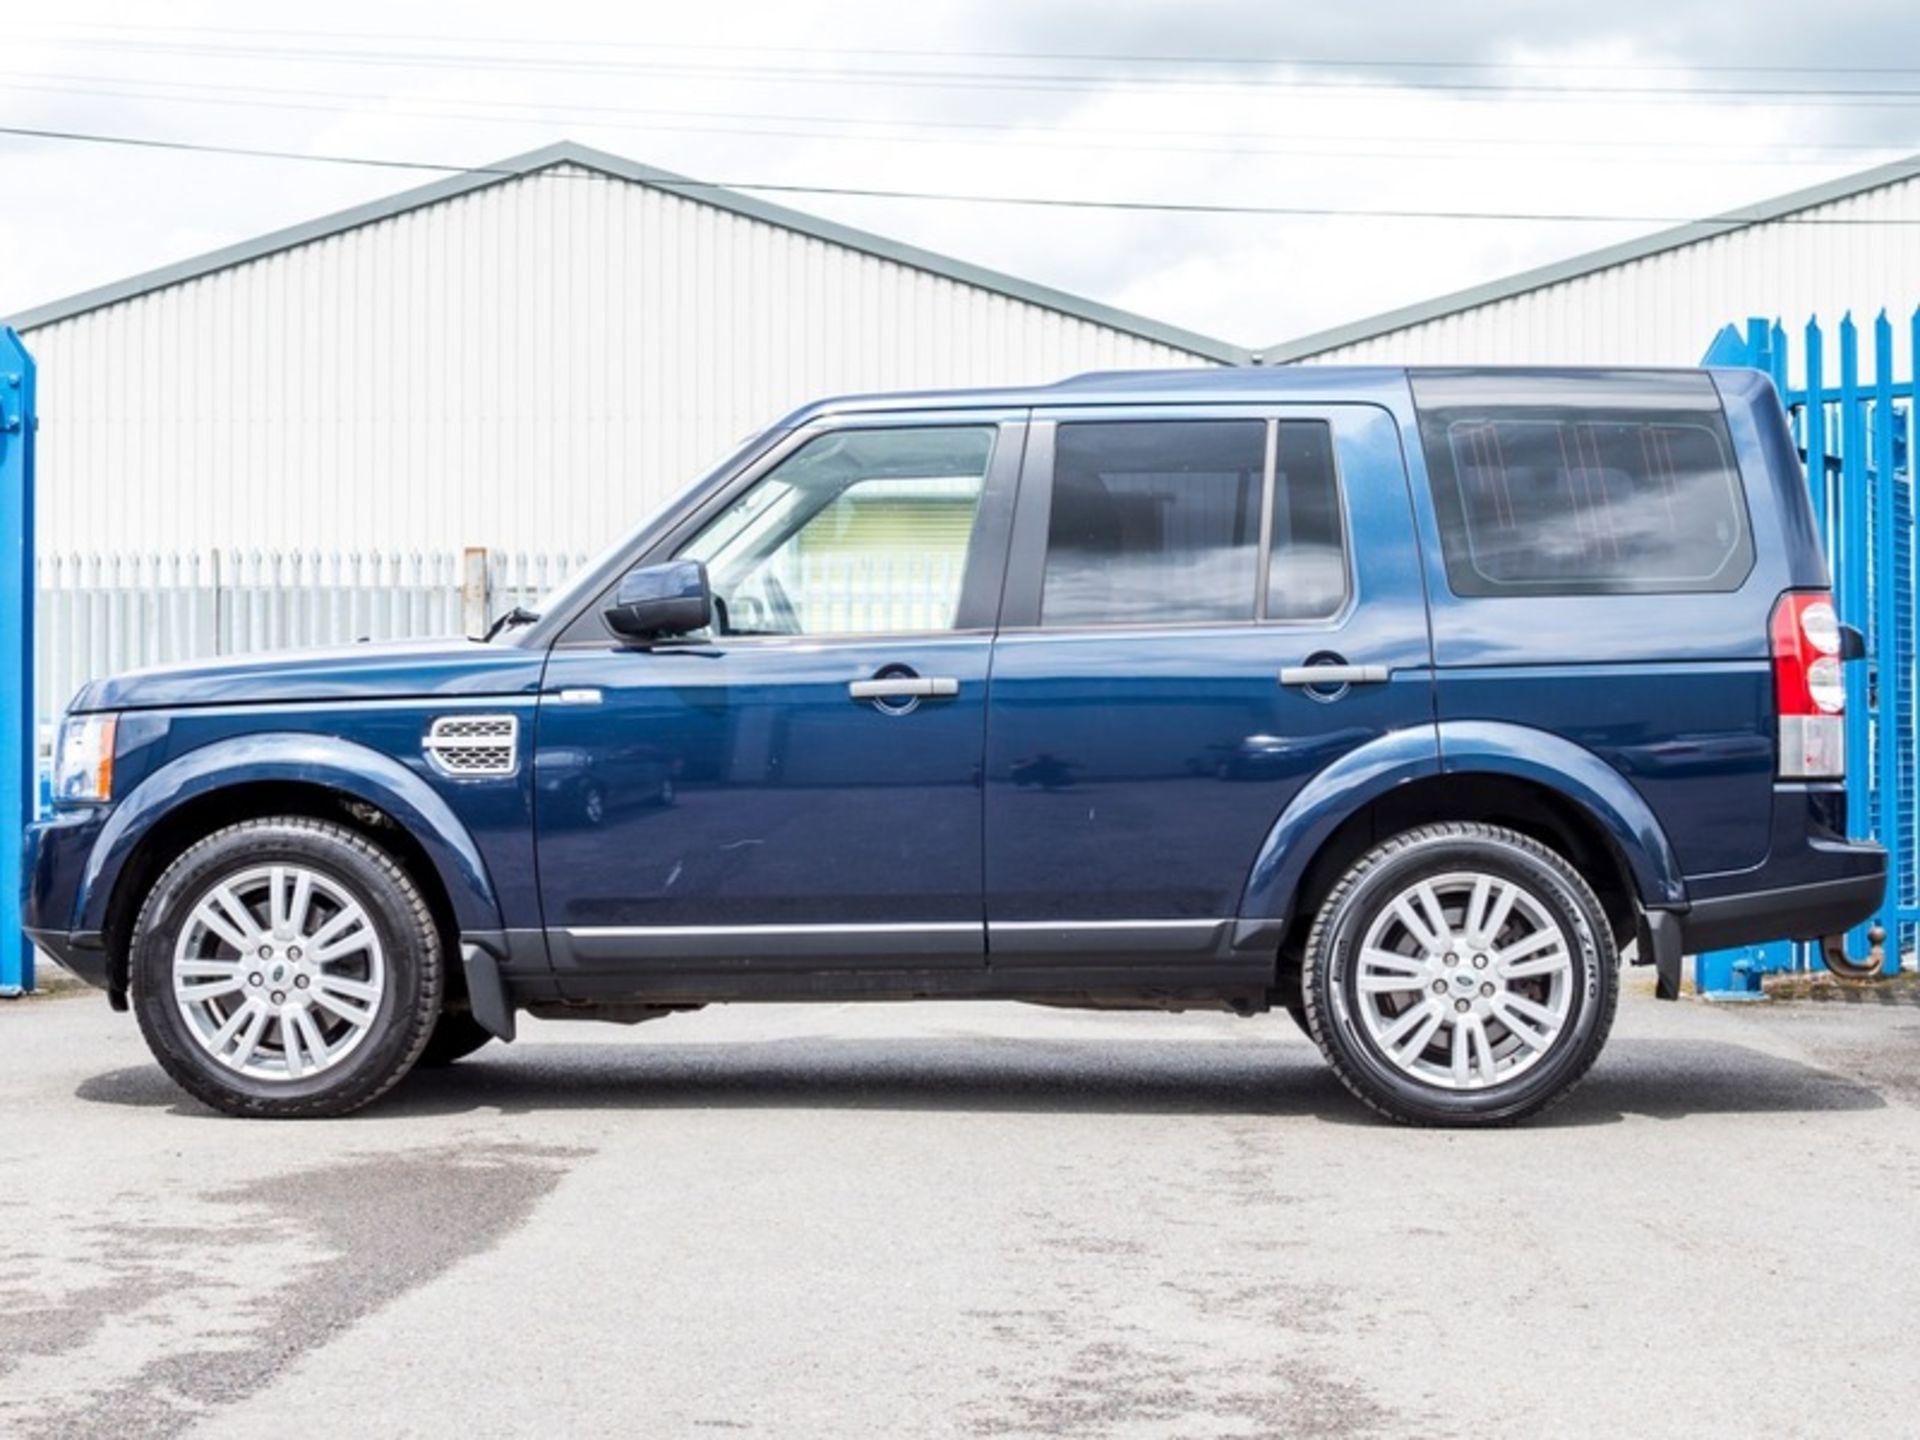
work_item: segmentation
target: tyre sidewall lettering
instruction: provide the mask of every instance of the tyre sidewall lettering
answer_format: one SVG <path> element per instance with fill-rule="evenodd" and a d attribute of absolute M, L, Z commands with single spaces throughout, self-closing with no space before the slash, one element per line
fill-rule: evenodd
<path fill-rule="evenodd" d="M 206 838 L 187 849 L 163 875 L 145 901 L 131 942 L 130 971 L 135 1012 L 152 1051 L 168 1073 L 198 1098 L 228 1113 L 306 1115 L 341 1114 L 380 1094 L 412 1066 L 438 1015 L 444 978 L 439 945 L 423 900 L 394 860 L 346 827 L 296 818 L 241 823 Z M 387 977 L 366 1036 L 336 1065 L 296 1080 L 263 1079 L 232 1070 L 208 1053 L 179 1010 L 172 990 L 176 948 L 194 909 L 215 884 L 238 873 L 272 864 L 298 865 L 325 877 L 361 905 L 383 951 Z"/>
<path fill-rule="evenodd" d="M 1609 981 L 1614 980 L 1612 932 L 1601 933 L 1598 902 L 1559 872 L 1565 860 L 1544 857 L 1524 838 L 1486 826 L 1441 825 L 1395 837 L 1363 856 L 1336 886 L 1310 936 L 1303 982 L 1313 991 L 1322 1032 L 1315 1035 L 1349 1087 L 1375 1092 L 1361 1097 L 1399 1117 L 1445 1122 L 1505 1118 L 1506 1112 L 1527 1113 L 1552 1099 L 1591 1064 L 1598 1026 L 1610 1026 Z M 1569 978 L 1569 1013 L 1547 1052 L 1521 1075 L 1477 1090 L 1455 1090 L 1425 1083 L 1403 1072 L 1381 1052 L 1358 1017 L 1358 955 L 1378 909 L 1419 881 L 1462 871 L 1485 874 L 1521 886 L 1564 931 L 1574 972 Z"/>

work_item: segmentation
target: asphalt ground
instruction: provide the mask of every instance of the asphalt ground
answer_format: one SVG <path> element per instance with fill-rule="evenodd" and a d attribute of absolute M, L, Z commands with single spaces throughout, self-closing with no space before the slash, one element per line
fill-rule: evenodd
<path fill-rule="evenodd" d="M 637 1028 L 523 1022 L 522 1040 L 410 1080 L 375 1108 L 339 1122 L 241 1122 L 217 1117 L 179 1093 L 148 1058 L 133 1024 L 92 995 L 0 1003 L 0 1433 L 10 1437 L 269 1436 L 1028 1436 L 1911 1435 L 1920 1429 L 1920 990 L 1875 1003 L 1664 1004 L 1630 993 L 1603 1061 L 1573 1099 L 1528 1127 L 1487 1133 L 1423 1132 L 1381 1124 L 1345 1095 L 1286 1017 L 1096 1015 L 981 1004 L 721 1008 Z"/>

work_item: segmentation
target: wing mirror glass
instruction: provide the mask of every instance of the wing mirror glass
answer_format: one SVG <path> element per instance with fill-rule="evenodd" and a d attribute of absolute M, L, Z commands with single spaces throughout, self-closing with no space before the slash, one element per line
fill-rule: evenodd
<path fill-rule="evenodd" d="M 638 640 L 657 640 L 692 634 L 710 626 L 713 603 L 704 563 L 690 560 L 678 560 L 636 568 L 621 579 L 613 603 L 602 612 L 607 623 L 620 636 Z"/>

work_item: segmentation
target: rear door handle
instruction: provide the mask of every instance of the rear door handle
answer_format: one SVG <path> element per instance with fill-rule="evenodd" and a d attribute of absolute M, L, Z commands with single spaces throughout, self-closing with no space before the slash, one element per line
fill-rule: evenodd
<path fill-rule="evenodd" d="M 1278 675 L 1281 685 L 1330 689 L 1345 685 L 1384 683 L 1390 679 L 1390 667 L 1383 665 L 1318 664 L 1283 667 Z"/>
<path fill-rule="evenodd" d="M 945 677 L 899 676 L 850 682 L 849 689 L 850 697 L 857 701 L 937 698 L 954 697 L 960 692 L 957 678 Z"/>

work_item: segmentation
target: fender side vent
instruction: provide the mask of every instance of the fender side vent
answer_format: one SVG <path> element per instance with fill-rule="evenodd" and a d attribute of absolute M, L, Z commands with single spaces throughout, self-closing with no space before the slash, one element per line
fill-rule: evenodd
<path fill-rule="evenodd" d="M 451 778 L 504 778 L 516 774 L 518 766 L 518 718 L 511 715 L 476 715 L 438 718 L 432 722 L 424 747 L 430 762 L 437 771 Z"/>

